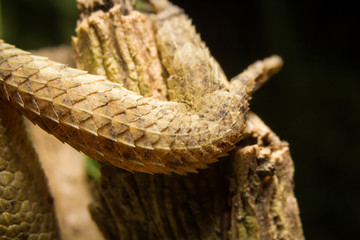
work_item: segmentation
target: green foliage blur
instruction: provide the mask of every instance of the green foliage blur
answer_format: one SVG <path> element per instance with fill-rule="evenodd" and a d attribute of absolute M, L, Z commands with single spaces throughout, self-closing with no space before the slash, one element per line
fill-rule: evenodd
<path fill-rule="evenodd" d="M 1 13 L 0 18 L 2 19 L 1 36 L 6 41 L 19 47 L 25 49 L 36 49 L 42 47 L 63 44 L 70 44 L 70 36 L 75 34 L 76 21 L 78 17 L 78 12 L 76 8 L 76 1 L 72 0 L 38 0 L 34 1 L 26 0 L 1 0 Z"/>
<path fill-rule="evenodd" d="M 183 8 L 192 19 L 202 37 L 229 77 L 234 76 L 254 61 L 276 53 L 284 58 L 285 64 L 282 71 L 258 91 L 251 102 L 251 109 L 255 112 L 283 139 L 289 142 L 296 169 L 295 178 L 295 189 L 301 213 L 305 235 L 309 239 L 360 239 L 358 228 L 360 221 L 360 203 L 359 179 L 360 163 L 358 153 L 360 149 L 360 89 L 359 68 L 360 16 L 356 5 L 347 1 L 332 3 L 331 1 L 317 0 L 311 2 L 278 0 L 271 1 L 263 0 L 246 1 L 232 0 L 215 0 L 208 4 L 203 1 L 175 0 L 174 2 Z M 50 45 L 69 44 L 76 25 L 77 13 L 75 0 L 1 0 L 2 39 L 25 49 L 34 49 Z"/>

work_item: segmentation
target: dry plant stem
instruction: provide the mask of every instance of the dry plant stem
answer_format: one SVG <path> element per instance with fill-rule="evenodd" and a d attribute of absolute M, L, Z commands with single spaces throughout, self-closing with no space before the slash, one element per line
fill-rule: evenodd
<path fill-rule="evenodd" d="M 246 122 L 247 127 L 243 131 L 242 140 L 231 156 L 221 159 L 220 163 L 212 164 L 209 169 L 199 171 L 199 174 L 191 174 L 185 177 L 174 176 L 135 174 L 105 166 L 102 169 L 102 180 L 99 188 L 102 195 L 97 197 L 97 203 L 90 207 L 93 217 L 103 232 L 106 239 L 303 239 L 302 230 L 296 200 L 293 194 L 293 167 L 287 144 L 280 141 L 274 133 L 254 114 L 250 114 L 249 118 Z M 196 105 L 203 94 L 215 88 L 229 88 L 241 98 L 247 99 L 246 94 L 249 88 L 256 88 L 264 82 L 268 76 L 277 71 L 282 64 L 277 57 L 257 62 L 249 67 L 247 71 L 235 77 L 228 83 L 216 61 L 212 58 L 196 33 L 190 22 L 180 10 L 164 1 L 151 1 L 156 3 L 158 14 L 154 19 L 157 45 L 160 51 L 160 57 L 168 75 L 167 82 L 169 98 Z M 105 12 L 98 11 L 96 15 L 91 15 L 91 11 L 87 11 L 87 17 L 92 18 L 107 14 L 114 10 L 108 5 L 97 6 Z M 190 79 L 202 79 L 205 75 L 207 80 L 199 83 L 204 87 L 198 86 L 192 89 L 187 86 L 196 86 Z M 97 48 L 102 49 L 106 42 L 99 39 Z M 170 44 L 172 40 L 176 41 L 176 47 Z M 131 9 L 127 9 L 127 13 L 131 15 Z M 222 109 L 214 108 L 215 112 Z M 90 7 L 92 1 L 87 1 Z M 213 113 L 207 113 L 208 117 Z"/>
<path fill-rule="evenodd" d="M 113 7 L 107 14 L 101 11 L 97 11 L 89 17 L 83 19 L 78 23 L 77 32 L 78 37 L 73 38 L 74 55 L 79 69 L 85 69 L 93 74 L 104 75 L 111 81 L 123 84 L 125 88 L 146 97 L 152 96 L 161 100 L 166 100 L 167 91 L 166 84 L 161 75 L 162 69 L 159 59 L 150 20 L 144 15 L 134 10 L 124 17 L 121 13 L 121 6 Z M 102 58 L 104 55 L 110 57 Z"/>
<path fill-rule="evenodd" d="M 230 239 L 304 239 L 297 202 L 293 192 L 294 184 L 293 178 L 294 172 L 294 167 L 289 150 L 288 143 L 280 140 L 261 120 L 261 119 L 252 112 L 246 122 L 247 126 L 244 132 L 246 138 L 239 143 L 239 147 L 233 151 L 232 159 L 232 164 L 234 170 L 230 179 L 231 211 L 231 227 L 229 233 Z"/>
<path fill-rule="evenodd" d="M 46 179 L 39 163 L 38 158 L 26 134 L 22 117 L 14 110 L 0 102 L 0 201 L 0 233 L 1 239 L 58 239 L 59 237 L 54 211 L 53 202 L 47 187 Z"/>
<path fill-rule="evenodd" d="M 293 176 L 294 170 L 287 143 L 280 140 L 255 114 L 251 113 L 247 121 L 247 126 L 244 131 L 245 138 L 234 151 L 232 155 L 222 159 L 219 163 L 212 164 L 209 169 L 199 171 L 199 174 L 191 174 L 185 177 L 173 175 L 169 176 L 159 175 L 133 174 L 107 166 L 102 167 L 102 180 L 99 186 L 102 197 L 98 197 L 97 202 L 90 207 L 93 217 L 103 232 L 106 239 L 254 239 L 304 239 L 296 199 L 293 193 Z"/>
<path fill-rule="evenodd" d="M 166 159 L 178 168 L 170 171 L 180 173 L 184 171 L 195 171 L 188 167 L 190 162 L 198 168 L 205 167 L 199 159 L 206 158 L 209 163 L 217 160 L 211 156 L 221 157 L 227 151 L 233 148 L 233 143 L 241 139 L 241 131 L 244 126 L 243 122 L 248 108 L 248 100 L 255 84 L 266 79 L 272 74 L 278 71 L 282 64 L 280 57 L 273 57 L 252 65 L 238 78 L 234 79 L 230 86 L 218 63 L 213 59 L 188 19 L 179 8 L 172 6 L 163 9 L 159 7 L 159 13 L 155 16 L 149 16 L 122 5 L 108 4 L 98 6 L 99 2 L 94 3 L 81 1 L 81 9 L 86 9 L 86 14 L 79 23 L 77 29 L 78 36 L 72 40 L 78 67 L 94 73 L 109 76 L 117 76 L 117 81 L 122 80 L 123 85 L 133 89 L 128 76 L 143 76 L 137 81 L 146 83 L 146 86 L 163 82 L 159 80 L 150 82 L 144 80 L 149 79 L 155 79 L 150 71 L 135 72 L 131 69 L 145 69 L 142 63 L 146 60 L 149 66 L 158 66 L 160 57 L 165 70 L 161 76 L 168 76 L 166 81 L 169 89 L 169 98 L 181 104 L 184 108 L 173 108 L 169 111 L 181 113 L 163 117 L 159 122 L 152 122 L 150 128 L 161 129 L 164 139 L 156 138 L 157 144 L 161 144 L 162 149 L 170 148 L 173 152 L 157 151 L 150 152 L 145 149 L 140 153 L 148 159 L 153 152 L 158 157 L 157 164 L 161 163 L 162 159 Z M 155 40 L 148 24 L 149 17 L 153 18 Z M 90 14 L 84 5 L 89 6 L 97 5 L 98 10 Z M 154 97 L 165 95 L 166 91 L 151 91 L 157 93 Z M 167 118 L 173 118 L 170 125 L 163 122 Z M 150 166 L 152 172 L 162 171 L 154 166 Z M 154 50 L 156 44 L 161 56 L 157 56 Z M 143 95 L 149 92 L 139 90 Z M 115 63 L 110 59 L 120 59 Z M 157 72 L 161 71 L 161 67 L 157 67 Z M 143 56 L 153 56 L 147 58 Z M 222 125 L 226 127 L 222 130 Z"/>

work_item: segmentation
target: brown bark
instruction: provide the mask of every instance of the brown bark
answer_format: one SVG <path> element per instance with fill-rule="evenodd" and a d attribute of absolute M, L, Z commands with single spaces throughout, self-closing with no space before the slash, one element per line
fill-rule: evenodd
<path fill-rule="evenodd" d="M 225 158 L 196 174 L 189 174 L 188 176 L 135 174 L 106 166 L 102 167 L 102 179 L 99 187 L 101 195 L 97 203 L 92 205 L 90 209 L 95 220 L 107 239 L 304 239 L 296 199 L 293 193 L 293 178 L 294 168 L 287 143 L 280 140 L 255 114 L 250 114 L 247 124 L 246 137 L 232 153 L 229 157 Z"/>
<path fill-rule="evenodd" d="M 251 113 L 246 122 L 245 136 L 229 156 L 212 165 L 196 174 L 190 174 L 186 176 L 170 175 L 152 175 L 127 172 L 113 167 L 103 166 L 101 170 L 102 178 L 100 184 L 93 181 L 95 201 L 90 207 L 91 214 L 103 233 L 106 239 L 304 239 L 296 198 L 293 192 L 294 184 L 293 180 L 294 168 L 287 143 L 279 139 L 255 114 Z M 102 9 L 112 6 L 111 1 L 78 1 L 81 7 L 87 10 L 85 15 L 96 9 Z"/>
<path fill-rule="evenodd" d="M 287 143 L 282 141 L 254 114 L 250 113 L 246 122 L 247 127 L 244 131 L 244 138 L 231 153 L 230 156 L 220 159 L 218 163 L 211 164 L 208 169 L 201 170 L 198 174 L 190 174 L 186 176 L 170 175 L 153 175 L 138 173 L 133 173 L 107 166 L 101 167 L 102 177 L 100 183 L 92 183 L 99 188 L 99 193 L 94 195 L 97 201 L 89 207 L 92 215 L 106 239 L 303 239 L 303 233 L 296 199 L 293 192 L 294 185 L 293 180 L 294 168 Z M 121 2 L 125 9 L 130 8 L 129 1 L 78 0 L 79 8 L 82 12 L 82 18 L 86 18 L 93 10 L 107 11 L 117 3 Z M 103 49 L 108 45 L 100 45 L 96 48 Z M 77 55 L 81 56 L 81 50 L 77 49 Z M 112 71 L 104 65 L 105 71 Z"/>

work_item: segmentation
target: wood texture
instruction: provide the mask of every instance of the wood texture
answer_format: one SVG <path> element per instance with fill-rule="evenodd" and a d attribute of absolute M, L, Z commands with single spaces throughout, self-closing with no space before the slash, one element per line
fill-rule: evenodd
<path fill-rule="evenodd" d="M 293 193 L 293 165 L 287 143 L 281 141 L 255 114 L 251 114 L 245 123 L 246 127 L 242 132 L 242 139 L 228 157 L 221 158 L 220 162 L 209 165 L 209 169 L 200 170 L 198 174 L 190 174 L 186 176 L 134 174 L 107 166 L 102 166 L 102 178 L 100 184 L 94 183 L 99 189 L 100 194 L 94 194 L 97 200 L 90 208 L 93 217 L 107 239 L 304 239 L 296 200 Z M 271 58 L 267 64 L 271 67 L 264 71 L 264 62 L 258 62 L 252 65 L 249 70 L 233 78 L 231 82 L 227 81 L 217 63 L 212 58 L 187 18 L 180 9 L 170 5 L 165 1 L 150 1 L 156 2 L 155 6 L 147 6 L 147 12 L 158 15 L 154 21 L 154 31 L 163 65 L 168 66 L 166 72 L 169 99 L 190 103 L 200 101 L 203 96 L 219 85 L 237 92 L 237 96 L 244 97 L 247 79 L 255 79 L 251 88 L 256 88 L 264 82 L 268 76 L 277 71 L 281 63 L 278 58 Z M 103 19 L 119 5 L 100 5 L 96 14 L 92 16 L 88 10 L 85 19 L 99 16 Z M 94 52 L 101 53 L 98 60 L 104 59 L 105 51 L 100 51 L 110 45 L 99 37 L 92 41 L 98 43 L 89 46 L 83 53 L 95 47 Z M 122 6 L 127 11 L 118 11 L 127 16 L 133 16 L 131 7 Z M 223 109 L 232 108 L 225 104 L 213 109 L 216 115 Z M 192 79 L 199 79 L 201 75 L 207 77 L 198 83 L 186 82 Z M 175 77 L 170 74 L 188 75 L 194 78 Z M 101 63 L 101 68 L 106 70 L 106 64 Z M 178 71 L 171 66 L 181 66 Z M 104 22 L 110 26 L 114 22 Z M 102 31 L 98 36 L 106 36 Z M 139 56 L 143 50 L 137 49 Z M 172 38 L 176 44 L 171 45 Z M 203 103 L 204 108 L 210 104 Z M 124 43 L 127 39 L 119 39 Z M 89 26 L 88 32 L 94 27 Z M 102 28 L 96 28 L 99 32 Z M 112 45 L 115 49 L 117 44 Z"/>
<path fill-rule="evenodd" d="M 255 114 L 251 113 L 247 121 L 247 126 L 244 131 L 244 138 L 230 156 L 222 158 L 220 162 L 210 165 L 209 169 L 199 171 L 199 174 L 189 174 L 189 176 L 134 174 L 107 166 L 102 167 L 102 179 L 98 187 L 101 194 L 97 196 L 97 200 L 90 208 L 94 219 L 97 223 L 107 239 L 229 239 L 233 240 L 244 239 L 304 239 L 297 202 L 293 192 L 294 184 L 293 180 L 294 168 L 287 143 L 280 140 Z"/>

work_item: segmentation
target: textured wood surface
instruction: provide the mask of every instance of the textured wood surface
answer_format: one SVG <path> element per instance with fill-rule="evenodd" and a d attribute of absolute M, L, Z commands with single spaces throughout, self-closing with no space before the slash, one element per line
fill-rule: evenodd
<path fill-rule="evenodd" d="M 280 140 L 255 114 L 251 113 L 247 121 L 247 126 L 244 131 L 244 138 L 230 156 L 223 158 L 217 163 L 210 165 L 209 169 L 200 170 L 198 174 L 189 174 L 189 176 L 134 174 L 107 166 L 102 167 L 102 180 L 98 187 L 101 194 L 97 196 L 97 200 L 90 207 L 93 217 L 104 234 L 106 239 L 229 239 L 233 240 L 244 239 L 260 239 L 265 240 L 274 239 L 304 239 L 297 202 L 293 192 L 294 184 L 293 180 L 294 168 L 287 143 Z"/>
<path fill-rule="evenodd" d="M 287 143 L 282 141 L 254 114 L 250 114 L 241 133 L 241 140 L 229 156 L 221 158 L 219 162 L 209 165 L 208 169 L 200 170 L 198 174 L 188 174 L 187 176 L 134 174 L 107 166 L 102 167 L 101 184 L 93 184 L 99 188 L 100 194 L 95 194 L 97 201 L 90 207 L 93 217 L 107 239 L 304 239 L 296 200 L 293 193 L 293 165 Z M 246 79 L 257 79 L 249 83 L 261 85 L 269 75 L 277 70 L 281 62 L 276 58 L 271 58 L 268 71 L 264 71 L 263 62 L 256 63 L 249 68 L 250 70 L 238 75 L 228 82 L 214 59 L 210 55 L 189 21 L 182 11 L 164 1 L 151 1 L 163 5 L 147 6 L 146 11 L 159 14 L 154 21 L 155 40 L 161 50 L 159 56 L 163 65 L 169 66 L 163 75 L 167 76 L 168 99 L 188 103 L 201 101 L 202 97 L 219 85 L 237 92 L 239 97 L 243 97 L 246 92 Z M 123 19 L 135 15 L 131 7 L 122 4 L 123 9 L 115 4 L 99 4 L 99 1 L 87 1 L 89 7 L 81 22 L 81 31 L 85 30 L 84 22 L 96 22 L 95 18 L 105 19 L 103 25 L 111 26 L 113 23 L 108 16 L 117 11 L 124 14 Z M 113 39 L 111 34 L 106 38 L 93 38 L 89 46 L 78 52 L 99 52 L 97 61 L 104 72 L 112 72 L 101 59 L 105 59 L 109 43 L 112 39 L 113 52 L 122 52 L 117 41 L 131 45 L 125 38 Z M 106 36 L 106 30 L 89 24 L 85 31 L 98 31 L 94 36 Z M 223 108 L 227 110 L 232 107 L 225 104 L 213 109 L 214 114 L 219 114 Z M 187 74 L 195 78 L 175 77 L 171 74 Z M 201 79 L 201 75 L 206 78 L 194 83 L 188 81 L 192 79 Z M 101 10 L 92 15 L 94 5 Z M 136 55 L 143 55 L 143 49 L 137 49 Z M 178 70 L 170 68 L 177 65 L 182 67 Z M 202 103 L 204 108 L 212 103 Z M 116 22 L 118 28 L 123 22 Z M 80 34 L 77 41 L 85 35 Z M 171 46 L 171 39 L 176 42 Z M 136 28 L 131 31 L 137 32 Z"/>

